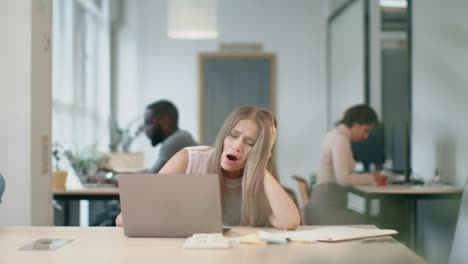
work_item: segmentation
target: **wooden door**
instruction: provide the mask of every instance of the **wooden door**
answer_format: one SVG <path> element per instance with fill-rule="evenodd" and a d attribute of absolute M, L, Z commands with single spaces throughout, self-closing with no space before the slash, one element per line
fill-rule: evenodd
<path fill-rule="evenodd" d="M 211 53 L 204 53 L 199 55 L 200 103 L 200 135 L 201 143 L 207 145 L 213 145 L 220 127 L 229 113 L 236 107 L 242 105 L 255 105 L 268 108 L 274 111 L 275 106 L 274 102 L 275 76 L 275 56 L 272 54 L 233 54 Z"/>

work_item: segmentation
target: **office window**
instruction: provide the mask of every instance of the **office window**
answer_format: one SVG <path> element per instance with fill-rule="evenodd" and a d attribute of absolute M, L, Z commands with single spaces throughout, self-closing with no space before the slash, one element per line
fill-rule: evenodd
<path fill-rule="evenodd" d="M 111 30 L 110 17 L 110 1 L 80 0 L 67 1 L 55 0 L 54 4 L 53 25 L 54 40 L 53 47 L 53 118 L 52 129 L 54 142 L 59 142 L 71 150 L 76 151 L 82 150 L 95 144 L 100 151 L 107 151 L 109 146 L 109 125 L 111 98 L 110 91 L 110 34 Z"/>

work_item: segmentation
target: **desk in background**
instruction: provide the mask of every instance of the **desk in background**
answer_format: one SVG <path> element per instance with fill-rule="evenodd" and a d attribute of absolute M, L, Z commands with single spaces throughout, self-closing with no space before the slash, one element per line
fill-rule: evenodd
<path fill-rule="evenodd" d="M 385 210 L 385 208 L 374 208 L 377 207 L 373 201 L 385 202 L 406 203 L 406 216 L 401 215 L 401 219 L 408 227 L 408 246 L 412 249 L 418 252 L 417 242 L 418 232 L 418 227 L 417 223 L 418 217 L 418 201 L 430 199 L 439 200 L 460 200 L 463 192 L 463 187 L 446 185 L 391 185 L 387 186 L 354 186 L 351 192 L 352 193 L 364 199 L 364 206 L 363 210 L 369 224 L 378 224 L 374 221 L 375 217 L 378 213 L 377 211 Z M 390 228 L 399 229 L 392 226 L 378 225 L 382 228 Z M 401 228 L 399 231 L 402 232 Z"/>
<path fill-rule="evenodd" d="M 64 225 L 69 227 L 70 221 L 70 216 L 69 218 L 70 210 L 70 201 L 89 200 L 119 200 L 119 192 L 117 187 L 113 188 L 88 188 L 69 190 L 53 190 L 53 199 L 57 201 L 63 208 L 64 220 Z"/>
<path fill-rule="evenodd" d="M 121 227 L 0 227 L 0 254 L 2 264 L 17 263 L 79 263 L 110 263 L 114 264 L 121 263 L 228 263 L 242 264 L 257 263 L 391 263 L 425 263 L 422 259 L 402 244 L 391 238 L 382 238 L 384 242 L 376 242 L 364 243 L 360 240 L 330 243 L 320 242 L 311 244 L 299 243 L 293 243 L 278 245 L 265 245 L 235 244 L 229 249 L 207 249 L 199 250 L 182 248 L 184 238 L 126 238 Z M 17 248 L 41 238 L 61 238 L 72 239 L 72 242 L 55 251 L 18 251 Z M 261 229 L 245 227 L 233 227 L 227 236 L 240 236 L 251 233 L 255 233 Z M 298 229 L 304 230 L 316 228 L 312 226 L 302 226 Z M 273 230 L 270 228 L 263 228 L 260 230 Z"/>

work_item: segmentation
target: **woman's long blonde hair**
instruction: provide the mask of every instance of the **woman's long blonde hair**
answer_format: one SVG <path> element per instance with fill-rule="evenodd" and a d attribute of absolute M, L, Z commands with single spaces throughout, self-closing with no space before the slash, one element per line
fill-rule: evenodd
<path fill-rule="evenodd" d="M 266 169 L 276 178 L 276 169 L 273 157 L 273 149 L 270 149 L 273 130 L 277 123 L 275 116 L 270 110 L 254 106 L 241 106 L 233 110 L 223 124 L 218 134 L 215 144 L 215 160 L 213 170 L 217 172 L 221 177 L 221 191 L 224 191 L 224 184 L 223 174 L 221 166 L 221 156 L 223 152 L 224 141 L 234 126 L 241 120 L 252 120 L 258 125 L 259 130 L 257 139 L 249 155 L 243 172 L 242 189 L 241 225 L 258 226 L 263 226 L 267 223 L 272 211 L 264 190 L 263 183 Z"/>

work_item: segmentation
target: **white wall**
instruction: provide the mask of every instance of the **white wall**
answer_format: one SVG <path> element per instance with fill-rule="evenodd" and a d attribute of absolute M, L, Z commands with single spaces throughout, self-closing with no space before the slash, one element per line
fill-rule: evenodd
<path fill-rule="evenodd" d="M 413 53 L 412 76 L 413 105 L 412 110 L 413 117 L 412 146 L 412 166 L 414 171 L 428 180 L 433 176 L 436 168 L 440 169 L 441 180 L 461 185 L 465 184 L 468 174 L 468 139 L 467 135 L 468 127 L 467 119 L 468 109 L 468 79 L 466 72 L 468 65 L 468 17 L 466 13 L 468 9 L 468 1 L 415 0 L 413 4 L 412 19 L 413 23 L 412 48 Z M 422 230 L 418 238 L 418 246 L 420 251 L 429 263 L 447 263 L 452 245 L 457 207 L 458 201 L 427 201 L 418 203 L 418 230 Z M 466 245 L 466 238 L 457 240 L 462 246 Z"/>
<path fill-rule="evenodd" d="M 354 2 L 350 5 L 330 22 L 327 27 L 330 42 L 327 48 L 329 56 L 329 64 L 326 68 L 330 70 L 328 74 L 330 83 L 327 86 L 329 94 L 329 112 L 328 129 L 335 127 L 335 123 L 341 119 L 345 111 L 351 106 L 365 102 L 366 64 L 366 59 L 364 46 L 365 32 L 364 27 L 365 1 L 360 0 Z"/>
<path fill-rule="evenodd" d="M 337 39 L 341 38 L 345 39 L 344 43 L 332 43 L 331 50 L 335 53 L 341 49 L 343 53 L 350 52 L 349 50 L 343 52 L 342 48 L 353 50 L 364 47 L 363 37 L 364 33 L 363 28 L 356 27 L 355 23 L 343 24 L 342 20 L 348 19 L 357 20 L 362 19 L 360 23 L 364 23 L 362 13 L 357 18 L 358 8 L 364 6 L 364 10 L 369 12 L 369 53 L 370 57 L 369 62 L 369 102 L 370 106 L 372 106 L 381 121 L 382 115 L 381 54 L 381 15 L 380 6 L 378 1 L 369 1 L 369 6 L 365 7 L 365 1 L 357 1 L 347 7 L 344 13 L 340 13 L 339 17 L 334 19 L 331 28 L 331 39 Z M 330 127 L 334 126 L 335 122 L 341 118 L 345 110 L 350 106 L 357 103 L 365 101 L 364 83 L 365 77 L 364 59 L 365 49 L 362 53 L 340 54 L 331 58 L 333 71 L 340 75 L 354 73 L 346 78 L 339 78 L 331 76 L 331 95 L 332 101 L 329 109 L 331 110 L 329 124 Z M 330 16 L 337 10 L 347 3 L 347 0 L 333 0 L 326 2 L 327 9 L 326 13 Z M 337 34 L 337 28 L 344 32 Z M 354 66 L 348 67 L 343 61 Z M 343 60 L 344 55 L 348 56 Z"/>
<path fill-rule="evenodd" d="M 31 8 L 31 1 L 17 1 L 11 0 L 0 2 L 0 26 L 2 34 L 0 45 L 0 55 L 2 59 L 0 65 L 0 79 L 2 83 L 0 90 L 0 107 L 1 111 L 0 120 L 2 126 L 0 140 L 0 168 L 6 180 L 6 186 L 3 201 L 0 207 L 0 224 L 11 224 L 26 225 L 30 224 L 31 214 L 30 191 L 26 191 L 28 186 L 31 186 L 30 171 L 30 157 L 26 152 L 30 147 L 30 105 L 29 101 L 31 97 L 30 82 L 30 43 L 30 16 L 25 15 Z M 22 193 L 15 190 L 24 190 Z M 14 30 L 11 25 L 15 25 Z"/>
<path fill-rule="evenodd" d="M 113 43 L 116 47 L 116 56 L 114 60 L 116 72 L 116 77 L 117 103 L 117 116 L 119 125 L 124 128 L 136 119 L 140 115 L 142 115 L 142 108 L 138 104 L 138 91 L 139 84 L 138 75 L 139 67 L 138 60 L 137 30 L 138 22 L 137 13 L 138 1 L 123 0 L 118 2 L 120 5 L 115 6 L 117 13 L 114 17 L 119 20 L 114 21 L 114 33 L 117 34 L 115 39 L 117 43 Z"/>
<path fill-rule="evenodd" d="M 468 109 L 468 76 L 465 71 L 468 67 L 468 18 L 466 14 L 468 7 L 468 1 L 440 1 L 436 0 L 422 1 L 414 1 L 413 20 L 413 81 L 412 85 L 413 93 L 413 107 L 412 164 L 414 171 L 429 179 L 434 175 L 435 169 L 439 168 L 442 180 L 458 184 L 464 184 L 468 175 L 468 139 L 467 135 L 468 127 L 467 119 Z"/>
<path fill-rule="evenodd" d="M 329 7 L 330 14 L 335 11 L 339 8 L 344 4 L 350 0 L 328 0 L 329 4 L 328 3 Z"/>
<path fill-rule="evenodd" d="M 199 131 L 198 69 L 197 58 L 199 52 L 217 52 L 219 42 L 262 42 L 264 52 L 277 53 L 277 113 L 279 121 L 279 134 L 277 154 L 279 172 L 285 184 L 291 184 L 287 178 L 293 174 L 300 174 L 308 177 L 313 171 L 317 171 L 321 143 L 326 130 L 325 93 L 325 15 L 322 1 L 297 0 L 293 1 L 273 0 L 218 0 L 219 38 L 214 40 L 172 40 L 167 38 L 167 10 L 166 1 L 147 1 L 138 1 L 136 14 L 137 20 L 137 47 L 139 103 L 141 110 L 150 102 L 163 98 L 171 100 L 178 106 L 180 113 L 180 127 L 189 131 L 198 139 Z M 138 147 L 145 148 L 149 157 L 148 162 L 152 162 L 157 150 L 151 149 L 147 140 L 141 137 Z"/>
<path fill-rule="evenodd" d="M 6 180 L 6 187 L 2 204 L 0 204 L 0 225 L 45 225 L 52 224 L 51 192 L 50 183 L 50 146 L 46 139 L 50 139 L 51 114 L 50 109 L 51 79 L 51 48 L 48 42 L 51 32 L 51 15 L 52 5 L 51 0 L 7 0 L 0 2 L 0 78 L 1 82 L 0 91 L 0 121 L 1 127 L 0 146 L 0 169 Z"/>

